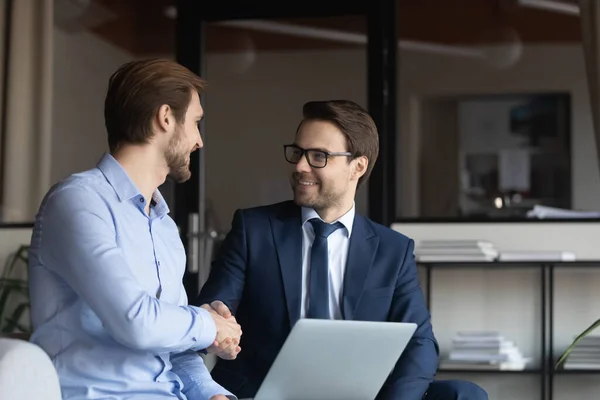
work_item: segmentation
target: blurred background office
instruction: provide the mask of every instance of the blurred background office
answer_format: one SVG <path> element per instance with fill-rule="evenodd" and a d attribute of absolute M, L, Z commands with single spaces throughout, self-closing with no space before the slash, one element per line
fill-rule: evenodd
<path fill-rule="evenodd" d="M 470 379 L 482 385 L 493 399 L 551 399 L 594 398 L 599 389 L 600 353 L 594 338 L 565 365 L 555 370 L 554 362 L 575 336 L 600 316 L 600 249 L 600 177 L 596 115 L 598 111 L 598 2 L 569 0 L 448 0 L 312 1 L 266 4 L 179 0 L 1 0 L 0 7 L 0 201 L 0 263 L 4 264 L 0 290 L 10 301 L 0 301 L 0 331 L 9 332 L 28 331 L 25 249 L 15 258 L 19 246 L 28 244 L 31 224 L 42 197 L 52 183 L 72 173 L 91 168 L 107 149 L 102 110 L 108 79 L 118 66 L 130 60 L 157 57 L 176 59 L 208 80 L 208 88 L 202 100 L 207 115 L 202 128 L 206 148 L 193 157 L 193 178 L 187 184 L 162 186 L 189 255 L 186 285 L 190 294 L 196 293 L 209 272 L 210 260 L 237 209 L 291 198 L 282 145 L 292 140 L 305 101 L 338 98 L 351 99 L 369 109 L 380 129 L 381 153 L 370 183 L 358 192 L 357 211 L 416 239 L 420 274 L 442 353 L 440 377 Z"/>

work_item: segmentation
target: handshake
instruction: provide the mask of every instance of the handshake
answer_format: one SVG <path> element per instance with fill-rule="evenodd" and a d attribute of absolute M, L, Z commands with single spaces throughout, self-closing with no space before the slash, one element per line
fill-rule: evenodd
<path fill-rule="evenodd" d="M 240 326 L 226 305 L 222 302 L 217 300 L 210 304 L 204 304 L 201 307 L 210 313 L 215 323 L 217 332 L 215 340 L 211 346 L 207 350 L 209 354 L 214 354 L 223 359 L 232 360 L 236 358 L 241 349 L 239 345 L 242 332 Z"/>

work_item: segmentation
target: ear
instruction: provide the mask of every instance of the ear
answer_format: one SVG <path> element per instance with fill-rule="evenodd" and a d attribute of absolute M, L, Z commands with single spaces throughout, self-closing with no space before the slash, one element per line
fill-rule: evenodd
<path fill-rule="evenodd" d="M 368 166 L 368 158 L 364 156 L 360 156 L 352 161 L 352 162 L 354 166 L 352 172 L 352 178 L 356 180 L 357 180 L 365 174 L 367 170 Z"/>
<path fill-rule="evenodd" d="M 156 124 L 159 132 L 171 132 L 175 125 L 175 119 L 173 115 L 172 111 L 169 105 L 163 104 L 158 110 L 156 117 Z"/>

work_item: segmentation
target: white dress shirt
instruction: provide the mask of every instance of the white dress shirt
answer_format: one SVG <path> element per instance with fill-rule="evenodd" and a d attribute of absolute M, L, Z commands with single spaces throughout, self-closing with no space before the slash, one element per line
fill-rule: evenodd
<path fill-rule="evenodd" d="M 333 223 L 340 222 L 345 226 L 333 232 L 328 238 L 329 293 L 329 306 L 332 319 L 342 319 L 340 304 L 342 296 L 343 283 L 348 253 L 349 244 L 355 213 L 355 205 L 353 204 L 352 208 L 345 214 Z M 313 218 L 318 218 L 322 220 L 314 209 L 302 207 L 302 226 L 303 230 L 302 251 L 302 291 L 301 312 L 300 317 L 304 319 L 308 308 L 308 300 L 307 291 L 309 279 L 310 263 L 310 257 L 312 246 L 314 239 L 314 232 L 312 224 L 308 221 Z"/>

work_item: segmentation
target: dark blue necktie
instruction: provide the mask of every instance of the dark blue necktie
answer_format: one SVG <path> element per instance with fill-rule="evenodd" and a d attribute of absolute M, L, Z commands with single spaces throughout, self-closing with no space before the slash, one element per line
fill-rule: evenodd
<path fill-rule="evenodd" d="M 329 279 L 328 256 L 328 247 L 327 238 L 332 233 L 343 226 L 341 223 L 329 224 L 316 217 L 310 220 L 314 230 L 315 238 L 312 246 L 310 262 L 310 272 L 308 292 L 309 298 L 307 318 L 330 319 L 329 304 Z"/>

